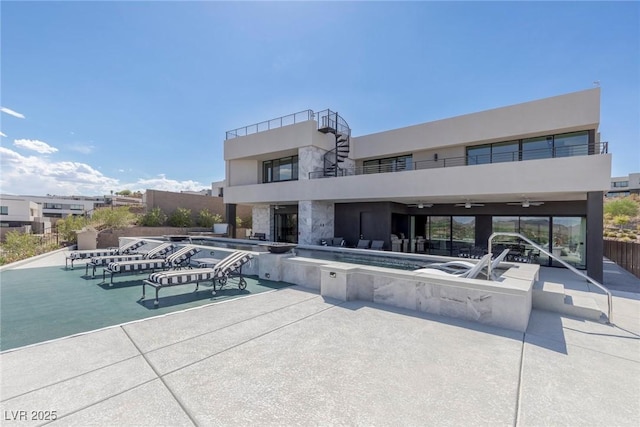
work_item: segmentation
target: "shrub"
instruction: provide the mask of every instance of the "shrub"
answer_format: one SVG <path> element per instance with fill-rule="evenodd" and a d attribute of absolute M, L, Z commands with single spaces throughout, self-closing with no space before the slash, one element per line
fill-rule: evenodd
<path fill-rule="evenodd" d="M 66 242 L 73 243 L 77 243 L 77 236 L 76 232 L 82 229 L 88 224 L 88 220 L 84 217 L 80 216 L 68 216 L 65 218 L 57 221 L 56 225 L 58 234 L 61 240 Z"/>
<path fill-rule="evenodd" d="M 139 220 L 139 224 L 143 226 L 154 227 L 159 227 L 165 225 L 167 220 L 167 216 L 159 207 L 155 207 L 143 215 Z"/>
<path fill-rule="evenodd" d="M 633 199 L 629 198 L 622 198 L 609 201 L 604 204 L 604 212 L 614 217 L 625 215 L 625 216 L 632 217 L 638 215 L 638 204 Z"/>
<path fill-rule="evenodd" d="M 238 229 L 239 228 L 241 227 L 251 229 L 252 227 L 252 218 L 251 216 L 247 216 L 242 218 L 238 217 L 236 219 Z"/>
<path fill-rule="evenodd" d="M 103 208 L 95 211 L 91 218 L 91 225 L 99 230 L 104 229 L 120 229 L 127 228 L 135 222 L 136 218 L 135 214 L 131 213 L 128 206 L 123 206 L 115 208 Z"/>
<path fill-rule="evenodd" d="M 215 214 L 211 213 L 208 209 L 204 209 L 199 212 L 197 222 L 198 226 L 208 228 L 212 228 L 214 224 L 223 222 L 222 216 L 219 214 Z"/>
<path fill-rule="evenodd" d="M 175 227 L 189 227 L 192 225 L 191 210 L 184 208 L 178 208 L 173 212 L 172 212 L 168 219 L 168 225 Z"/>

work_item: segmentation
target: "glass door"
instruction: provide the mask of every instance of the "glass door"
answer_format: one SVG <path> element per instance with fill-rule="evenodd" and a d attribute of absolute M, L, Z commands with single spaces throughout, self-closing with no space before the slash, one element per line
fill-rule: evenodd
<path fill-rule="evenodd" d="M 276 242 L 280 242 L 297 243 L 298 239 L 297 213 L 276 213 L 274 216 Z"/>
<path fill-rule="evenodd" d="M 520 217 L 520 233 L 549 252 L 550 235 L 550 217 Z M 549 257 L 522 240 L 520 248 L 520 255 L 525 260 L 532 263 L 536 263 L 545 266 L 549 266 Z"/>
<path fill-rule="evenodd" d="M 553 247 L 552 251 L 553 255 L 558 257 L 569 264 L 582 269 L 586 268 L 586 217 L 553 217 Z M 557 266 L 561 265 L 554 260 L 552 265 Z"/>
<path fill-rule="evenodd" d="M 429 220 L 428 253 L 438 255 L 450 256 L 451 251 L 451 228 L 450 226 L 451 216 L 430 216 Z"/>

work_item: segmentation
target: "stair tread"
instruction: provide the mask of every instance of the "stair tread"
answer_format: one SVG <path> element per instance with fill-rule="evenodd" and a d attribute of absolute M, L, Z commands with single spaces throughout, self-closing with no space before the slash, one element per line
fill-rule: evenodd
<path fill-rule="evenodd" d="M 564 294 L 565 290 L 564 285 L 558 283 L 552 282 L 539 282 L 539 281 L 534 284 L 534 290 L 551 293 Z"/>
<path fill-rule="evenodd" d="M 587 309 L 590 309 L 600 311 L 600 309 L 596 302 L 593 298 L 581 296 L 576 296 L 568 295 L 565 299 L 565 304 L 571 306 Z"/>

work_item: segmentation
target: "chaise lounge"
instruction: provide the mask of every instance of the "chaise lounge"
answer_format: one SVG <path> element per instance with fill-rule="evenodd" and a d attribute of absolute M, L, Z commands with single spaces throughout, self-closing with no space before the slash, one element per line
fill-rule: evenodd
<path fill-rule="evenodd" d="M 244 290 L 247 284 L 242 275 L 242 266 L 254 258 L 251 253 L 243 251 L 236 251 L 224 258 L 212 268 L 199 268 L 183 271 L 168 271 L 149 274 L 149 278 L 143 281 L 142 294 L 141 300 L 145 300 L 145 286 L 151 286 L 155 288 L 155 297 L 154 306 L 159 306 L 159 290 L 163 288 L 194 283 L 196 284 L 195 292 L 198 290 L 200 282 L 204 282 L 211 281 L 213 286 L 212 294 L 216 294 L 216 280 L 220 285 L 219 290 L 227 284 L 229 278 L 238 277 L 238 289 Z"/>
<path fill-rule="evenodd" d="M 184 267 L 190 266 L 191 257 L 202 250 L 193 246 L 188 245 L 177 250 L 165 258 L 134 260 L 115 262 L 110 263 L 103 271 L 103 283 L 105 280 L 107 272 L 111 275 L 110 280 L 110 286 L 113 286 L 113 276 L 116 274 L 133 273 L 159 270 L 176 269 L 180 269 Z"/>
<path fill-rule="evenodd" d="M 174 243 L 163 243 L 145 252 L 147 253 L 140 253 L 125 255 L 113 255 L 96 257 L 92 257 L 85 265 L 85 275 L 88 274 L 89 267 L 92 267 L 92 277 L 95 277 L 95 272 L 97 267 L 104 267 L 111 263 L 148 259 L 158 259 L 163 258 L 176 247 Z"/>
<path fill-rule="evenodd" d="M 72 270 L 74 261 L 84 259 L 89 259 L 94 257 L 122 255 L 135 253 L 135 251 L 146 243 L 144 240 L 135 240 L 133 241 L 129 241 L 117 248 L 113 248 L 98 250 L 79 250 L 70 252 L 65 259 L 65 268 L 68 268 L 68 260 L 70 262 Z"/>
<path fill-rule="evenodd" d="M 477 264 L 474 264 L 472 268 L 460 269 L 456 270 L 452 268 L 448 270 L 442 269 L 442 265 L 431 268 L 432 267 L 422 268 L 413 271 L 419 273 L 425 273 L 444 276 L 449 276 L 463 278 L 467 278 L 471 279 L 476 278 L 482 269 L 489 265 L 491 258 L 491 254 L 487 254 L 479 260 Z"/>

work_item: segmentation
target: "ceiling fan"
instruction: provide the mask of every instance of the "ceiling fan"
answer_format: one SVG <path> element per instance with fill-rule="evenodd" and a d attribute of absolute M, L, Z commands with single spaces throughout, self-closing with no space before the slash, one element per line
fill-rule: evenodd
<path fill-rule="evenodd" d="M 420 209 L 425 208 L 429 208 L 433 206 L 433 204 L 431 203 L 417 203 L 415 204 L 410 204 L 406 206 L 411 207 L 412 207 Z"/>
<path fill-rule="evenodd" d="M 514 205 L 518 206 L 518 205 L 524 208 L 527 208 L 531 206 L 539 206 L 544 204 L 544 202 L 542 202 L 530 201 L 526 199 L 522 202 L 511 202 L 506 204 L 510 205 Z"/>
<path fill-rule="evenodd" d="M 454 205 L 454 206 L 459 207 L 463 207 L 467 209 L 471 208 L 472 207 L 481 207 L 485 205 L 481 203 L 473 203 L 469 201 L 464 202 L 466 203 L 459 203 Z"/>

